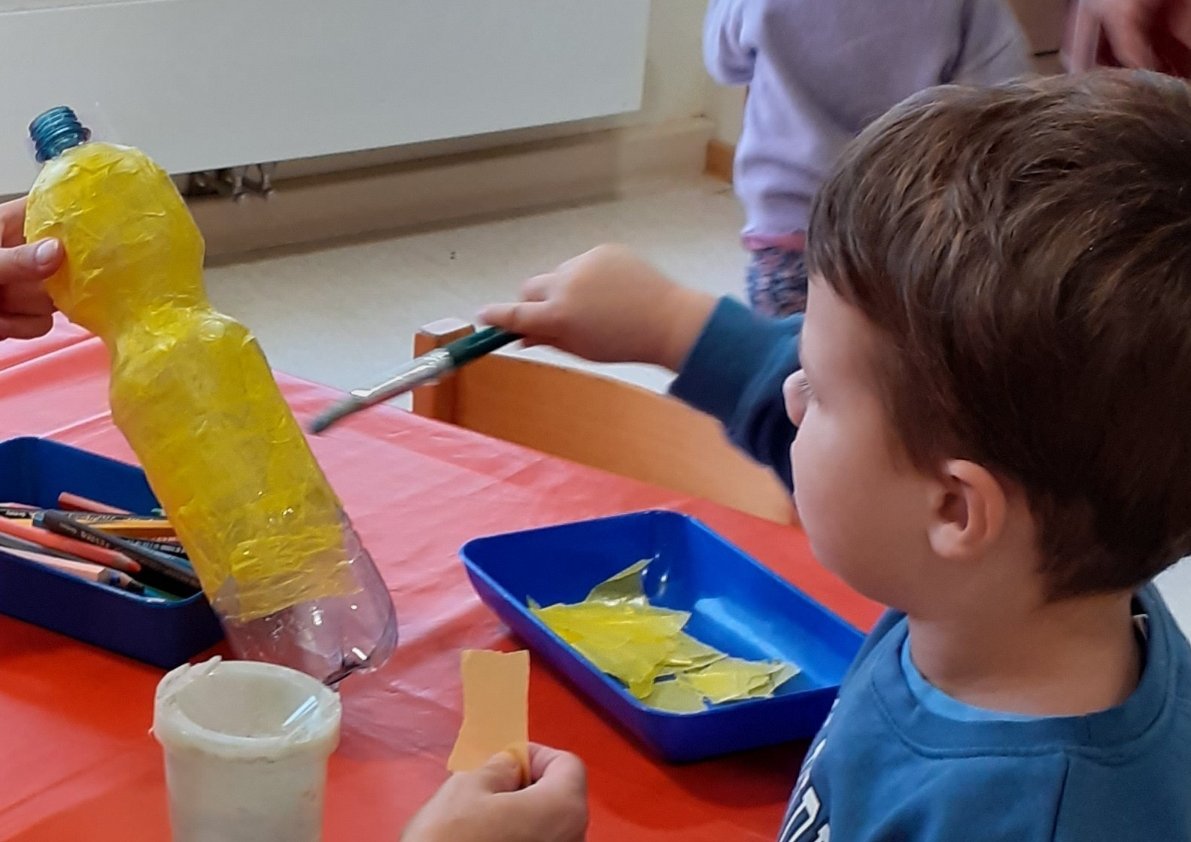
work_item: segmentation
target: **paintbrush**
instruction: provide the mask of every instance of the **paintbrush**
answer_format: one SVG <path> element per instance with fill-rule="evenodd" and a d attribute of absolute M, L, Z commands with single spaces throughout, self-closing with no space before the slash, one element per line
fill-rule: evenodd
<path fill-rule="evenodd" d="M 424 354 L 408 363 L 389 379 L 371 388 L 353 390 L 348 398 L 335 404 L 315 418 L 309 425 L 309 431 L 317 435 L 349 415 L 411 391 L 415 388 L 435 381 L 463 366 L 521 338 L 517 335 L 498 328 L 487 328 Z"/>

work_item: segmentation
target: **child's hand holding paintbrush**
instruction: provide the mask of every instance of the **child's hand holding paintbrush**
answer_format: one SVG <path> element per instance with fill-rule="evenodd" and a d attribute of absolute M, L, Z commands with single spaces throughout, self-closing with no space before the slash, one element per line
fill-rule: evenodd
<path fill-rule="evenodd" d="M 649 363 L 677 372 L 686 358 L 717 303 L 713 296 L 679 285 L 624 247 L 605 244 L 565 262 L 553 271 L 533 277 L 523 284 L 521 302 L 489 305 L 480 312 L 481 321 L 524 336 L 526 345 L 550 345 L 593 361 Z"/>
<path fill-rule="evenodd" d="M 352 397 L 328 409 L 310 424 L 310 431 L 318 434 L 345 416 L 406 392 L 519 338 L 527 345 L 551 345 L 594 361 L 650 363 L 677 371 L 689 353 L 717 303 L 713 296 L 680 286 L 621 246 L 601 246 L 562 264 L 555 271 L 532 278 L 523 285 L 522 302 L 492 305 L 481 311 L 480 319 L 493 326 L 414 360 L 387 382 L 373 388 L 352 391 Z"/>

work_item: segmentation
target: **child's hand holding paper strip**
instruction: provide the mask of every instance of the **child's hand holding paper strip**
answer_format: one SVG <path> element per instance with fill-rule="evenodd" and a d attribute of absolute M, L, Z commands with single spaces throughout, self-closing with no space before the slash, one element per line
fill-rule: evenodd
<path fill-rule="evenodd" d="M 515 756 L 521 766 L 523 783 L 530 780 L 528 753 L 528 702 L 529 656 L 525 650 L 508 653 L 479 650 L 464 650 L 460 656 L 464 706 L 463 721 L 457 741 L 447 763 L 448 769 L 453 772 L 472 771 L 485 765 L 490 758 L 502 751 L 507 751 Z"/>
<path fill-rule="evenodd" d="M 454 773 L 404 828 L 401 842 L 440 842 L 533 840 L 537 842 L 584 842 L 588 817 L 585 768 L 577 756 L 540 745 L 532 746 L 532 770 L 527 732 L 529 659 L 527 651 L 508 653 L 465 649 L 461 659 L 464 707 L 462 728 L 447 765 Z M 517 766 L 511 765 L 503 753 L 516 757 Z"/>

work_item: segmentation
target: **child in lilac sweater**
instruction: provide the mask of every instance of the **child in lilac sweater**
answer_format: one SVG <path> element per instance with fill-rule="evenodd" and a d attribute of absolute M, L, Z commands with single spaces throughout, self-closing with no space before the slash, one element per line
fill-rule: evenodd
<path fill-rule="evenodd" d="M 734 182 L 747 217 L 742 242 L 752 255 L 747 275 L 747 294 L 754 309 L 769 315 L 787 315 L 805 309 L 806 271 L 802 260 L 810 202 L 845 144 L 874 119 L 911 94 L 939 84 L 995 84 L 1029 72 L 1029 59 L 1017 21 L 1003 0 L 711 0 L 705 23 L 704 52 L 708 72 L 721 85 L 749 85 L 742 132 L 736 150 Z"/>

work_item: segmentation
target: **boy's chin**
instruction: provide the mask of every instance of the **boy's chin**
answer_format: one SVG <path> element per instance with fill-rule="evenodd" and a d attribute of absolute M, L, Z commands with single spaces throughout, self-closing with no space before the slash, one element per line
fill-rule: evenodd
<path fill-rule="evenodd" d="M 838 577 L 854 591 L 870 600 L 891 608 L 905 611 L 907 583 L 891 576 L 888 568 L 874 570 L 861 564 L 849 564 L 827 554 L 820 553 L 812 544 L 812 551 L 823 567 Z"/>

